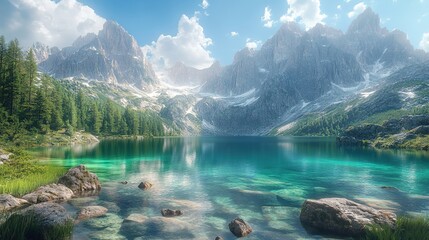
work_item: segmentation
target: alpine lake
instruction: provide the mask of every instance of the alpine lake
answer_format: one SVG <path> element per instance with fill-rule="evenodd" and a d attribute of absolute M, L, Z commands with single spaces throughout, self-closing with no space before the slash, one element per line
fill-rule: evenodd
<path fill-rule="evenodd" d="M 178 137 L 174 138 L 157 138 L 134 140 L 104 140 L 93 146 L 84 146 L 45 148 L 34 149 L 35 154 L 47 164 L 59 165 L 69 168 L 83 164 L 92 172 L 97 174 L 102 184 L 100 195 L 72 199 L 63 205 L 73 214 L 82 207 L 96 204 L 110 209 L 106 216 L 79 222 L 74 228 L 73 239 L 213 239 L 220 236 L 226 239 L 237 239 L 228 229 L 228 223 L 236 217 L 242 217 L 254 230 L 246 239 L 325 239 L 321 236 L 308 234 L 299 222 L 300 207 L 306 199 L 317 199 L 327 197 L 343 197 L 378 208 L 391 209 L 399 215 L 429 215 L 429 152 L 400 150 L 378 150 L 370 148 L 338 146 L 333 138 L 246 137 Z M 160 211 L 164 208 L 183 210 L 183 215 L 172 218 L 162 217 Z M 150 181 L 154 186 L 148 190 L 142 190 L 137 187 L 141 181 Z"/>

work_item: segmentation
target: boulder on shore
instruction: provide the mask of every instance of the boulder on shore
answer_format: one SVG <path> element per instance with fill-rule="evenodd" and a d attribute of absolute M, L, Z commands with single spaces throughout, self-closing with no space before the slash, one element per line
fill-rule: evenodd
<path fill-rule="evenodd" d="M 30 203 L 27 200 L 13 197 L 12 195 L 6 194 L 0 194 L 0 212 L 4 211 L 8 211 L 14 209 Z"/>
<path fill-rule="evenodd" d="M 166 209 L 162 209 L 161 212 L 162 216 L 167 217 L 173 217 L 182 215 L 184 213 L 180 210 L 174 210 Z"/>
<path fill-rule="evenodd" d="M 235 219 L 229 223 L 229 228 L 232 233 L 237 237 L 243 237 L 249 235 L 253 230 L 244 220 L 240 218 L 237 218 Z"/>
<path fill-rule="evenodd" d="M 85 192 L 98 192 L 101 188 L 99 180 L 96 174 L 89 172 L 84 165 L 82 165 L 69 169 L 67 173 L 59 179 L 58 183 L 63 184 L 72 190 L 76 194 L 85 194 Z"/>
<path fill-rule="evenodd" d="M 7 228 L 10 227 L 16 230 L 26 238 L 31 239 L 71 239 L 73 224 L 73 220 L 64 207 L 56 203 L 48 202 L 32 205 L 27 208 L 14 213 L 3 223 L 3 227 Z M 9 232 L 5 234 L 13 234 L 10 236 L 6 236 L 6 239 L 14 239 L 16 232 Z"/>
<path fill-rule="evenodd" d="M 330 234 L 334 235 L 352 237 L 361 237 L 365 232 L 365 226 L 374 224 L 391 226 L 393 229 L 396 223 L 396 216 L 393 212 L 382 210 L 378 210 L 374 208 L 360 204 L 344 198 L 323 198 L 325 199 L 313 200 L 309 199 L 304 202 L 301 210 L 300 219 L 303 226 L 310 232 Z"/>
<path fill-rule="evenodd" d="M 83 208 L 78 212 L 77 217 L 78 220 L 82 220 L 90 218 L 102 216 L 106 214 L 108 210 L 107 208 L 100 206 L 88 206 Z"/>
<path fill-rule="evenodd" d="M 35 190 L 34 192 L 24 195 L 23 198 L 24 199 L 33 204 L 52 201 L 65 201 L 72 198 L 74 194 L 72 190 L 65 186 L 61 184 L 50 184 L 48 185 L 42 186 Z"/>

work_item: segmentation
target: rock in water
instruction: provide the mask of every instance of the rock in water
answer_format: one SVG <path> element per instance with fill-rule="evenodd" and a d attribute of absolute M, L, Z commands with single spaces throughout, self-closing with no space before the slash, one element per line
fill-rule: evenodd
<path fill-rule="evenodd" d="M 311 231 L 342 236 L 359 237 L 365 233 L 365 226 L 373 224 L 388 225 L 393 228 L 396 223 L 396 215 L 390 211 L 378 210 L 349 200 L 344 198 L 323 198 L 325 199 L 313 200 L 309 199 L 305 201 L 302 207 L 300 217 L 301 223 L 306 229 Z"/>
<path fill-rule="evenodd" d="M 64 207 L 56 203 L 48 202 L 36 204 L 13 214 L 7 219 L 3 226 L 7 228 L 12 227 L 27 239 L 71 239 L 73 225 L 73 221 L 72 219 Z M 6 239 L 15 239 L 15 235 L 8 237 L 6 232 Z"/>
<path fill-rule="evenodd" d="M 85 192 L 98 192 L 101 188 L 99 180 L 96 174 L 89 172 L 84 165 L 82 165 L 72 168 L 63 176 L 59 179 L 58 183 L 63 184 L 72 190 L 76 194 L 85 194 Z"/>
<path fill-rule="evenodd" d="M 145 181 L 146 182 L 141 182 L 138 186 L 139 188 L 145 190 L 150 189 L 153 185 L 152 183 Z"/>
<path fill-rule="evenodd" d="M 180 210 L 174 210 L 166 209 L 162 209 L 161 212 L 162 216 L 167 217 L 173 217 L 182 215 L 184 213 Z"/>
<path fill-rule="evenodd" d="M 232 233 L 237 237 L 242 237 L 246 236 L 252 232 L 253 231 L 251 227 L 242 219 L 241 218 L 237 218 L 235 219 L 229 223 L 229 228 Z"/>
<path fill-rule="evenodd" d="M 102 216 L 106 214 L 108 210 L 107 208 L 100 206 L 88 206 L 83 208 L 78 212 L 77 217 L 78 220 L 82 220 L 90 218 Z"/>
<path fill-rule="evenodd" d="M 0 194 L 0 212 L 4 211 L 8 211 L 19 207 L 23 205 L 29 204 L 27 200 L 16 198 L 11 195 L 7 194 Z"/>
<path fill-rule="evenodd" d="M 214 239 L 217 240 L 224 240 L 222 237 L 218 236 Z"/>
<path fill-rule="evenodd" d="M 42 186 L 40 187 L 35 191 L 31 193 L 24 195 L 23 198 L 29 202 L 34 204 L 51 201 L 65 201 L 72 198 L 74 194 L 72 190 L 61 184 L 50 184 L 48 185 Z"/>

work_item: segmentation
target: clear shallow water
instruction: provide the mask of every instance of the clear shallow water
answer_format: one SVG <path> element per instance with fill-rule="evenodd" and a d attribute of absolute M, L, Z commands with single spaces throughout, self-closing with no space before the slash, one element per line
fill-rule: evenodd
<path fill-rule="evenodd" d="M 110 213 L 105 217 L 83 221 L 77 225 L 74 231 L 74 239 L 213 239 L 218 235 L 228 239 L 236 239 L 228 230 L 228 222 L 239 215 L 253 227 L 254 231 L 247 239 L 315 239 L 323 237 L 306 234 L 299 221 L 300 206 L 306 198 L 344 197 L 377 207 L 392 209 L 401 214 L 429 214 L 429 154 L 425 152 L 415 152 L 338 147 L 333 139 L 321 138 L 230 137 L 198 137 L 194 138 L 165 138 L 141 140 L 107 140 L 95 146 L 72 148 L 44 148 L 35 150 L 42 157 L 49 158 L 48 163 L 71 167 L 83 163 L 102 180 L 102 191 L 99 196 L 75 199 L 64 205 L 73 213 L 81 206 L 102 205 L 108 207 Z M 175 218 L 164 218 L 159 214 L 162 208 L 182 209 L 185 215 Z M 141 181 L 151 181 L 155 186 L 146 192 L 136 187 Z M 398 189 L 383 189 L 382 186 L 390 186 Z M 126 186 L 119 181 L 129 181 Z M 123 221 L 130 217 L 135 221 Z"/>

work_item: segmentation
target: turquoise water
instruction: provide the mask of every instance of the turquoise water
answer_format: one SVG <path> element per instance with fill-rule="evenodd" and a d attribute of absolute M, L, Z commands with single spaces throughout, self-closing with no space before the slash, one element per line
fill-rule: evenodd
<path fill-rule="evenodd" d="M 218 235 L 228 239 L 236 239 L 228 230 L 228 223 L 239 215 L 253 227 L 254 231 L 247 239 L 317 239 L 323 237 L 306 234 L 299 221 L 300 206 L 306 198 L 345 197 L 376 207 L 391 209 L 400 214 L 427 214 L 429 210 L 429 154 L 425 152 L 415 152 L 338 147 L 333 139 L 323 138 L 230 137 L 196 137 L 192 138 L 162 138 L 143 140 L 106 140 L 95 146 L 68 148 L 37 149 L 38 154 L 49 159 L 49 163 L 70 167 L 83 163 L 102 180 L 102 192 L 97 196 L 75 199 L 64 205 L 73 213 L 79 208 L 88 205 L 100 205 L 108 207 L 110 213 L 105 217 L 79 222 L 74 231 L 74 239 L 213 239 Z M 185 215 L 175 218 L 164 218 L 159 214 L 162 208 L 182 209 Z M 136 187 L 142 181 L 148 181 L 154 184 L 153 188 L 145 192 Z M 118 182 L 129 181 L 125 186 Z M 395 187 L 387 189 L 381 186 Z M 123 221 L 128 218 L 134 221 Z"/>

